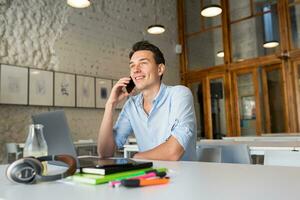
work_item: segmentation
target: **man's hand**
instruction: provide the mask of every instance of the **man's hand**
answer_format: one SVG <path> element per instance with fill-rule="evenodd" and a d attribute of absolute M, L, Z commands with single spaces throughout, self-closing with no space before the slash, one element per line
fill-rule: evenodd
<path fill-rule="evenodd" d="M 130 95 L 128 93 L 123 91 L 123 87 L 127 87 L 125 86 L 129 83 L 130 79 L 129 77 L 125 77 L 118 80 L 118 81 L 113 87 L 111 91 L 110 97 L 109 98 L 106 104 L 108 105 L 112 105 L 114 107 L 128 96 Z"/>

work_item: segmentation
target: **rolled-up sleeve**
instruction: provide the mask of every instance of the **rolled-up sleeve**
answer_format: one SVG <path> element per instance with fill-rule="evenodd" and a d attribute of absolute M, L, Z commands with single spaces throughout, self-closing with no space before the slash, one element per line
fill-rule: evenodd
<path fill-rule="evenodd" d="M 187 87 L 181 86 L 177 86 L 175 90 L 174 91 L 172 99 L 172 114 L 171 112 L 172 120 L 170 124 L 171 134 L 171 135 L 175 137 L 185 150 L 186 150 L 191 140 L 195 138 L 196 130 L 195 112 L 194 110 L 193 97 L 191 92 Z"/>
<path fill-rule="evenodd" d="M 126 142 L 127 139 L 129 135 L 133 132 L 132 127 L 129 120 L 128 115 L 126 112 L 126 109 L 124 109 L 126 105 L 125 105 L 118 118 L 113 129 L 113 132 L 116 144 L 118 149 L 122 148 Z"/>

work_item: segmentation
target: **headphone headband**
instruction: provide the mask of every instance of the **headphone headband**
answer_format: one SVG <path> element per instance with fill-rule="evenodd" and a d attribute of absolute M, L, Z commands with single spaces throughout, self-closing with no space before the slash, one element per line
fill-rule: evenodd
<path fill-rule="evenodd" d="M 53 155 L 38 157 L 37 158 L 31 157 L 26 157 L 18 160 L 12 163 L 7 169 L 6 174 L 9 180 L 19 183 L 33 183 L 37 181 L 52 181 L 61 179 L 73 175 L 76 171 L 76 160 L 72 156 L 64 154 L 65 155 Z M 43 167 L 41 162 L 43 162 L 44 161 L 58 161 L 66 163 L 69 167 L 68 168 L 65 172 L 59 174 L 51 175 L 42 175 Z"/>

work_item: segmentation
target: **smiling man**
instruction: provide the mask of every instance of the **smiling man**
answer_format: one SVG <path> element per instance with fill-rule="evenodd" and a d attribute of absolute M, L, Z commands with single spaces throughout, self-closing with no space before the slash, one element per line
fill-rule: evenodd
<path fill-rule="evenodd" d="M 152 44 L 146 41 L 141 41 L 133 45 L 132 50 L 129 55 L 130 60 L 129 64 L 130 72 L 130 76 L 133 80 L 137 89 L 140 93 L 133 97 L 122 89 L 129 83 L 130 78 L 126 77 L 120 79 L 113 87 L 109 98 L 106 104 L 103 118 L 98 137 L 98 153 L 100 157 L 109 157 L 113 155 L 116 148 L 122 148 L 130 134 L 134 132 L 140 153 L 135 154 L 134 158 L 142 159 L 161 160 L 195 160 L 196 154 L 196 127 L 194 106 L 192 93 L 186 86 L 167 86 L 162 83 L 162 77 L 165 71 L 165 60 L 163 55 L 159 48 Z M 117 105 L 128 96 L 130 96 L 124 106 L 115 125 L 113 127 L 113 113 Z"/>

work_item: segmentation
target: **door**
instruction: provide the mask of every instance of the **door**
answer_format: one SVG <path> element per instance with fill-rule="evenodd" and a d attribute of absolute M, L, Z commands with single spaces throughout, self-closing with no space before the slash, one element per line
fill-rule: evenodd
<path fill-rule="evenodd" d="M 262 67 L 262 78 L 263 90 L 264 108 L 266 131 L 268 133 L 282 133 L 286 132 L 287 128 L 285 106 L 284 99 L 283 74 L 280 65 L 270 65 Z"/>
<path fill-rule="evenodd" d="M 204 80 L 203 88 L 204 92 L 204 112 L 206 116 L 204 120 L 205 126 L 205 134 L 206 138 L 211 139 L 221 139 L 226 136 L 231 136 L 231 129 L 229 111 L 228 113 L 229 105 L 229 97 L 228 93 L 226 93 L 224 89 L 226 84 L 228 84 L 225 74 L 218 74 L 216 75 L 208 75 Z"/>
<path fill-rule="evenodd" d="M 233 84 L 234 90 L 233 88 L 234 102 L 234 110 L 236 134 L 238 136 L 253 136 L 260 135 L 262 131 L 261 124 L 260 104 L 259 89 L 260 91 L 259 84 L 259 80 L 257 70 L 257 68 L 252 68 L 250 69 L 245 69 L 233 72 Z"/>

